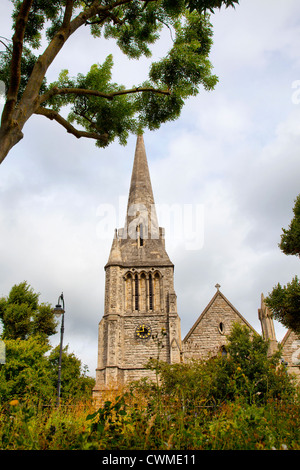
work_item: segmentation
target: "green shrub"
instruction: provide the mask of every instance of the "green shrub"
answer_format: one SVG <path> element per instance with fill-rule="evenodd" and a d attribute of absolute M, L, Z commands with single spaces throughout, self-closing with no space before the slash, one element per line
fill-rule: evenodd
<path fill-rule="evenodd" d="M 92 401 L 63 404 L 59 407 L 45 405 L 43 400 L 26 400 L 24 396 L 2 404 L 0 412 L 0 449 L 53 450 L 128 450 L 132 449 L 151 450 L 218 450 L 225 449 L 240 450 L 281 449 L 300 450 L 300 401 L 297 387 L 280 364 L 278 355 L 267 358 L 267 346 L 260 337 L 251 337 L 244 328 L 235 327 L 229 339 L 227 357 L 216 357 L 206 361 L 195 361 L 188 364 L 167 365 L 156 360 L 149 366 L 156 370 L 157 382 L 144 379 L 134 383 L 117 397 L 107 400 L 97 409 Z M 71 362 L 75 368 L 79 365 L 72 358 Z M 86 394 L 82 388 L 81 395 Z"/>

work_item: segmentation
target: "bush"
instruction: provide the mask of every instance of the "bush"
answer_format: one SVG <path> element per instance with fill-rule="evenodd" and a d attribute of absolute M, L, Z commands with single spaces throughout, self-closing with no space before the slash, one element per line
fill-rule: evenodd
<path fill-rule="evenodd" d="M 10 450 L 18 449 L 23 450 L 165 450 L 220 450 L 225 449 L 240 450 L 281 449 L 300 450 L 300 406 L 299 396 L 295 393 L 292 400 L 277 399 L 269 400 L 265 404 L 249 403 L 243 398 L 213 406 L 200 401 L 187 407 L 180 401 L 166 395 L 160 389 L 160 397 L 155 386 L 146 380 L 132 385 L 130 390 L 113 399 L 107 401 L 97 410 L 91 401 L 57 407 L 47 407 L 13 400 L 0 410 L 0 448 Z M 162 400 L 163 407 L 159 406 Z"/>
<path fill-rule="evenodd" d="M 57 408 L 53 406 L 33 405 L 32 402 L 13 400 L 11 402 L 4 405 L 0 411 L 0 448 L 8 450 L 70 450 L 83 448 L 86 425 L 86 417 L 92 408 L 91 402 L 83 402 L 75 404 L 70 404 Z"/>
<path fill-rule="evenodd" d="M 145 450 L 212 450 L 231 449 L 235 450 L 286 449 L 300 450 L 300 402 L 297 387 L 280 364 L 278 355 L 267 358 L 267 344 L 257 337 L 251 337 L 244 328 L 236 326 L 229 339 L 227 357 L 216 357 L 206 361 L 196 361 L 189 364 L 168 365 L 154 360 L 150 366 L 156 369 L 158 379 L 155 384 L 147 378 L 134 383 L 117 397 L 107 400 L 97 409 L 92 401 L 47 408 L 39 402 L 13 400 L 3 405 L 0 411 L 0 449 L 30 449 L 53 450 L 63 449 L 128 450 L 132 449 Z M 71 357 L 73 365 L 77 364 Z"/>
<path fill-rule="evenodd" d="M 162 387 L 165 394 L 182 402 L 186 406 L 194 408 L 204 403 L 208 406 L 212 406 L 233 401 L 240 397 L 244 398 L 247 403 L 265 403 L 271 398 L 278 399 L 291 396 L 295 391 L 295 386 L 280 361 L 280 351 L 268 359 L 268 344 L 258 335 L 251 337 L 250 332 L 247 328 L 236 324 L 228 338 L 227 356 L 220 355 L 205 361 L 193 361 L 187 364 L 175 364 L 170 366 L 163 363 L 158 364 Z"/>

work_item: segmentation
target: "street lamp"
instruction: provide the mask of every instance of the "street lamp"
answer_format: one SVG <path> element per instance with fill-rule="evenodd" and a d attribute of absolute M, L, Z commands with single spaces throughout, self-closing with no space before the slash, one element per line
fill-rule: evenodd
<path fill-rule="evenodd" d="M 58 372 L 57 393 L 57 406 L 59 406 L 60 400 L 61 378 L 61 369 L 62 353 L 63 343 L 64 323 L 64 319 L 65 307 L 63 293 L 58 297 L 58 302 L 56 306 L 53 310 L 53 312 L 58 319 L 61 315 L 62 317 L 61 322 L 60 343 L 60 350 L 59 357 Z M 61 307 L 60 301 L 62 302 L 62 306 Z"/>

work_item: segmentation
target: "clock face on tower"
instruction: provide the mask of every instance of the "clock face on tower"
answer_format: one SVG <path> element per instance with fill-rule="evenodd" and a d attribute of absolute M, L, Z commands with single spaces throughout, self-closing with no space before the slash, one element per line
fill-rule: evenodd
<path fill-rule="evenodd" d="M 135 330 L 137 338 L 144 339 L 146 339 L 150 337 L 151 333 L 151 328 L 149 325 L 141 324 Z"/>

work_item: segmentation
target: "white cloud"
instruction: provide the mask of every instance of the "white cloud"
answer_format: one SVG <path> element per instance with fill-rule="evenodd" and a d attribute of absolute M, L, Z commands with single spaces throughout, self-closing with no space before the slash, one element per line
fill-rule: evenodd
<path fill-rule="evenodd" d="M 234 10 L 230 8 L 224 9 L 212 16 L 211 20 L 214 26 L 215 58 L 225 67 L 235 72 L 236 70 L 247 71 L 252 68 L 259 71 L 268 65 L 268 62 L 274 60 L 273 53 L 278 53 L 287 58 L 298 61 L 300 57 L 296 38 L 299 37 L 300 27 L 299 18 L 297 14 L 299 6 L 297 0 L 286 0 L 283 4 L 282 0 L 266 0 L 262 2 L 258 0 L 253 0 L 249 2 L 241 2 Z"/>

